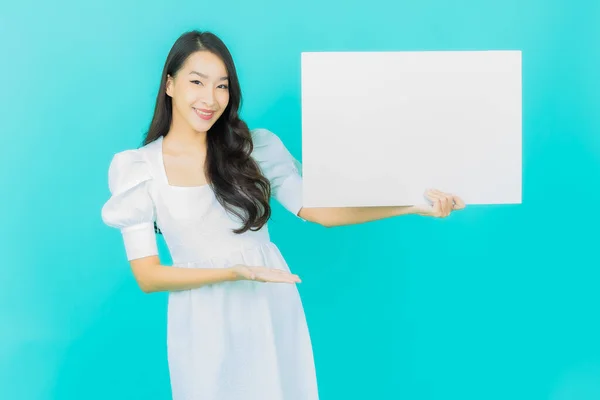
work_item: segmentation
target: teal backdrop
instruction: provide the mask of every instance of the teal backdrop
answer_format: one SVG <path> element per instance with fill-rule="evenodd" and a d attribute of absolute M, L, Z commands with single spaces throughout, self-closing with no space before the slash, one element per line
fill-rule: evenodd
<path fill-rule="evenodd" d="M 158 1 L 48 2 L 25 0 L 3 4 L 0 12 L 1 144 L 0 398 L 8 400 L 101 400 L 168 399 L 170 393 L 166 355 L 166 293 L 146 295 L 137 288 L 127 263 L 119 233 L 101 224 L 100 209 L 107 196 L 107 167 L 114 152 L 139 145 L 150 118 L 164 60 L 176 37 L 187 29 L 211 30 L 221 36 L 230 47 L 238 67 L 245 99 L 242 114 L 251 127 L 265 127 L 277 133 L 296 157 L 301 158 L 300 55 L 302 51 L 364 51 L 517 49 L 523 51 L 523 205 L 473 206 L 444 220 L 410 216 L 354 226 L 328 229 L 298 220 L 276 203 L 270 232 L 294 271 L 304 278 L 300 288 L 313 338 L 321 399 L 500 400 L 596 400 L 600 398 L 600 263 L 599 259 L 600 141 L 600 4 L 590 0 L 324 1 Z M 170 261 L 163 242 L 159 243 L 165 263 Z"/>

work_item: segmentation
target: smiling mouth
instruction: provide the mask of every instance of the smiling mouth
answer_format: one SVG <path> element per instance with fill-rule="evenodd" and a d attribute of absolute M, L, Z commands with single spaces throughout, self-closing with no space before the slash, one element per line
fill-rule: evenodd
<path fill-rule="evenodd" d="M 195 108 L 193 108 L 195 112 L 201 119 L 206 120 L 210 120 L 214 114 L 216 112 L 212 111 L 202 110 Z"/>

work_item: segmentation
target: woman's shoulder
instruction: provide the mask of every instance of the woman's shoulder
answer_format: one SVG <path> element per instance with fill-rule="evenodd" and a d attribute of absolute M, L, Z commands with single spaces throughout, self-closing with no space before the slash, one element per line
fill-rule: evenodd
<path fill-rule="evenodd" d="M 151 179 L 153 170 L 152 161 L 157 157 L 154 157 L 159 141 L 154 141 L 150 143 L 137 148 L 128 148 L 114 153 L 109 165 L 109 177 L 111 182 L 120 181 L 126 181 L 128 186 L 134 183 L 138 183 L 142 181 Z"/>
<path fill-rule="evenodd" d="M 258 148 L 262 148 L 270 146 L 277 145 L 281 143 L 281 139 L 277 135 L 271 131 L 265 128 L 257 128 L 250 130 L 253 143 L 255 149 Z"/>
<path fill-rule="evenodd" d="M 263 128 L 251 129 L 253 144 L 253 150 L 252 157 L 264 168 L 269 172 L 268 169 L 288 167 L 294 172 L 299 172 L 301 169 L 301 163 L 292 155 L 278 135 L 267 129 Z"/>
<path fill-rule="evenodd" d="M 263 128 L 257 128 L 250 130 L 253 144 L 253 151 L 252 156 L 259 161 L 266 161 L 275 158 L 286 157 L 290 155 L 285 145 L 279 136 L 270 130 Z"/>
<path fill-rule="evenodd" d="M 113 154 L 111 162 L 111 165 L 120 166 L 130 166 L 138 164 L 142 164 L 149 165 L 154 158 L 154 154 L 158 148 L 160 140 L 156 140 L 154 141 L 136 148 L 128 148 L 120 150 Z"/>

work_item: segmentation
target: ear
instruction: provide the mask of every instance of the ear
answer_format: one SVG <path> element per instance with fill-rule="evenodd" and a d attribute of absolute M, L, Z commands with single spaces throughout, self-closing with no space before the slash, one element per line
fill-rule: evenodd
<path fill-rule="evenodd" d="M 170 97 L 172 97 L 173 85 L 173 78 L 169 75 L 167 75 L 166 86 L 165 90 L 166 94 Z"/>

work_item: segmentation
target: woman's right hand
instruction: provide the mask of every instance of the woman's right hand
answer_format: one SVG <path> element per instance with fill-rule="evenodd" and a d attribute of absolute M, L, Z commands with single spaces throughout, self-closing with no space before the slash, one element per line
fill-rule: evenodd
<path fill-rule="evenodd" d="M 281 283 L 300 283 L 301 281 L 298 276 L 289 272 L 273 268 L 262 267 L 255 266 L 237 265 L 231 268 L 235 274 L 236 278 L 235 280 L 251 280 L 260 282 Z"/>

